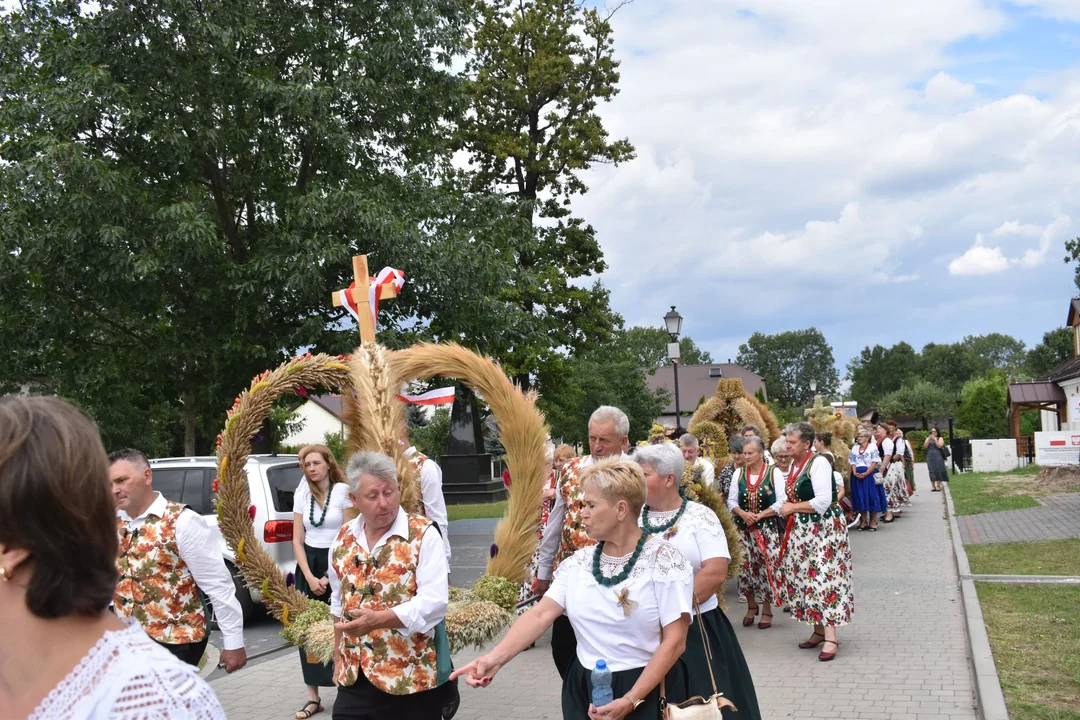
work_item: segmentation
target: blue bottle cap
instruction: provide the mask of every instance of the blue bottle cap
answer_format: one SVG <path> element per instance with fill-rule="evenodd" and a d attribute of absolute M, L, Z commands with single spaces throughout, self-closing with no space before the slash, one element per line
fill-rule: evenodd
<path fill-rule="evenodd" d="M 607 669 L 607 665 L 605 659 L 598 659 L 596 665 L 596 669 L 603 670 Z"/>

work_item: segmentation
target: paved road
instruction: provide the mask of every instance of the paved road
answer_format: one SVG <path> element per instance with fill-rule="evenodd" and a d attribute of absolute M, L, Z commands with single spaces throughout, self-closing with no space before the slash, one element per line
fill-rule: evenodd
<path fill-rule="evenodd" d="M 1080 538 L 1080 492 L 1037 497 L 1040 507 L 963 516 L 957 517 L 962 541 L 965 545 L 995 543 L 1035 541 Z"/>
<path fill-rule="evenodd" d="M 973 720 L 975 716 L 955 570 L 942 494 L 930 493 L 925 465 L 917 467 L 920 490 L 902 519 L 876 533 L 853 532 L 856 614 L 852 625 L 842 629 L 840 653 L 832 663 L 818 663 L 815 653 L 794 647 L 808 635 L 808 629 L 779 614 L 772 629 L 764 631 L 737 626 L 745 606 L 738 603 L 730 586 L 727 595 L 730 615 L 754 676 L 764 718 L 872 718 L 876 720 Z M 559 717 L 559 680 L 550 659 L 550 644 L 546 637 L 507 666 L 489 689 L 475 690 L 462 686 L 461 720 L 555 720 Z M 212 682 L 232 720 L 258 720 L 287 717 L 303 702 L 304 692 L 295 654 L 291 651 L 275 655 L 252 668 Z M 489 521 L 451 525 L 454 558 L 452 578 L 461 585 L 480 575 L 491 539 Z M 455 660 L 460 666 L 478 653 L 462 652 Z M 335 690 L 325 689 L 323 696 L 329 706 Z"/>

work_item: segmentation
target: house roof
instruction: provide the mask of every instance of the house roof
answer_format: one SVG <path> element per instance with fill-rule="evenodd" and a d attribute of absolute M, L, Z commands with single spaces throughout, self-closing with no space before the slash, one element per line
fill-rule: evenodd
<path fill-rule="evenodd" d="M 1066 403 L 1066 398 L 1062 388 L 1053 382 L 1047 381 L 1036 381 L 1034 382 L 1025 382 L 1011 383 L 1008 387 L 1008 401 L 1010 406 L 1017 405 L 1052 403 Z"/>
<path fill-rule="evenodd" d="M 733 363 L 722 363 L 718 364 L 679 365 L 679 381 L 680 409 L 684 412 L 693 412 L 702 398 L 707 399 L 715 395 L 719 380 L 723 378 L 737 378 L 741 380 L 747 393 L 754 394 L 761 388 L 767 399 L 767 392 L 763 378 Z M 672 366 L 663 366 L 645 378 L 650 389 L 665 388 L 671 395 L 671 399 L 662 414 L 675 414 L 674 389 L 674 374 Z M 720 377 L 710 377 L 710 371 L 720 371 Z"/>
<path fill-rule="evenodd" d="M 1073 298 L 1070 304 L 1066 326 L 1072 327 L 1080 324 L 1080 298 Z"/>
<path fill-rule="evenodd" d="M 307 400 L 317 405 L 328 412 L 338 420 L 342 420 L 342 404 L 340 395 L 326 394 L 321 395 L 309 395 Z"/>
<path fill-rule="evenodd" d="M 1073 357 L 1064 361 L 1057 366 L 1047 375 L 1046 380 L 1053 383 L 1058 383 L 1080 377 L 1080 357 Z"/>

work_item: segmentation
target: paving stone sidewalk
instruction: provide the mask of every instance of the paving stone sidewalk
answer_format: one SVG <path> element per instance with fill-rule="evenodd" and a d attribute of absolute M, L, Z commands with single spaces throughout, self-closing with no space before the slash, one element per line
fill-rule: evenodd
<path fill-rule="evenodd" d="M 966 545 L 1080 538 L 1080 493 L 1066 493 L 1035 498 L 1041 506 L 1032 508 L 961 516 L 957 517 L 962 542 Z"/>
<path fill-rule="evenodd" d="M 809 629 L 778 613 L 772 629 L 742 628 L 738 622 L 745 610 L 729 587 L 727 598 L 729 613 L 754 676 L 763 718 L 863 718 L 879 720 L 974 720 L 973 697 L 955 568 L 941 494 L 930 493 L 925 466 L 917 466 L 917 481 L 921 488 L 903 518 L 876 533 L 852 532 L 856 610 L 853 624 L 840 630 L 840 653 L 832 663 L 818 663 L 815 651 L 800 650 L 795 645 L 809 635 Z M 459 720 L 554 720 L 561 719 L 559 678 L 551 661 L 549 640 L 545 637 L 506 667 L 489 688 L 478 690 L 463 686 Z M 211 683 L 231 720 L 290 719 L 306 698 L 295 652 L 290 650 L 261 664 Z M 490 544 L 490 523 L 452 524 L 450 535 L 454 544 L 454 583 L 463 584 L 476 575 Z M 329 712 L 336 691 L 324 688 L 323 698 Z M 455 660 L 460 666 L 478 653 L 464 651 Z"/>

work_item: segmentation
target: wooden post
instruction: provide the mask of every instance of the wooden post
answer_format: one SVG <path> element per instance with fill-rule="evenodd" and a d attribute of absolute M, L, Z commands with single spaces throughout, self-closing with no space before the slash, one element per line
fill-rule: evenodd
<path fill-rule="evenodd" d="M 369 298 L 371 281 L 366 255 L 353 256 L 354 287 L 350 290 L 337 291 L 333 295 L 333 306 L 338 307 L 344 306 L 343 295 L 349 292 L 357 309 L 359 329 L 362 342 L 375 342 L 375 325 Z M 397 297 L 397 288 L 392 285 L 385 285 L 380 296 L 381 301 Z"/>

